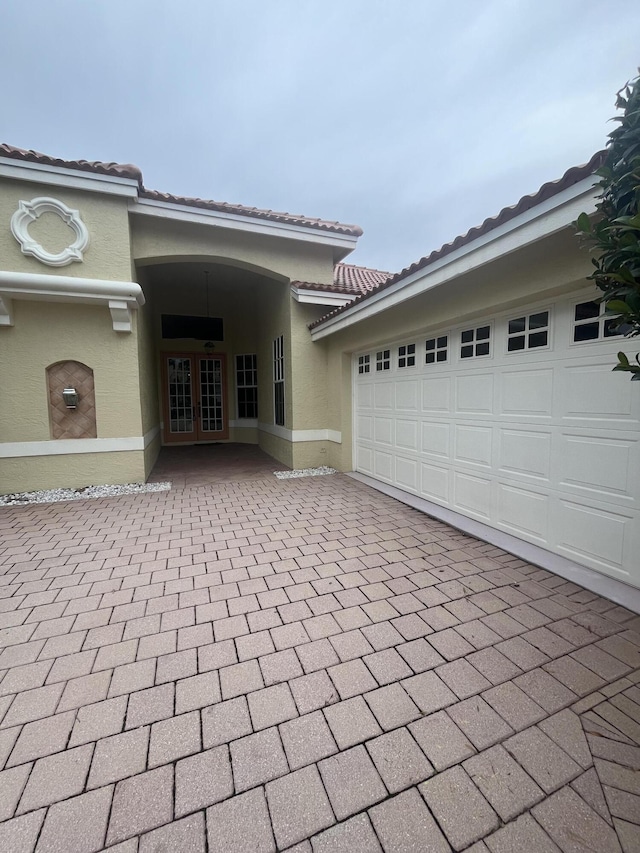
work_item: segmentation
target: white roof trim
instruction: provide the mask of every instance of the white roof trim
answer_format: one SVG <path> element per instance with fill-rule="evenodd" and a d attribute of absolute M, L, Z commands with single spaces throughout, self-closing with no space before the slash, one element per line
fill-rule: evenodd
<path fill-rule="evenodd" d="M 270 220 L 244 215 L 227 213 L 152 199 L 140 198 L 129 203 L 129 211 L 133 213 L 180 221 L 213 226 L 326 245 L 342 249 L 347 253 L 355 249 L 358 237 L 324 230 L 310 226 L 304 226 Z"/>
<path fill-rule="evenodd" d="M 79 170 L 14 159 L 0 156 L 0 177 L 61 187 L 84 190 L 132 198 L 138 197 L 138 183 L 136 179 L 99 174 L 88 171 Z"/>
<path fill-rule="evenodd" d="M 12 299 L 67 303 L 74 302 L 109 307 L 114 331 L 121 332 L 132 332 L 131 311 L 145 304 L 144 294 L 139 284 L 135 282 L 115 281 L 36 273 L 24 273 L 0 271 L 0 326 L 14 326 Z"/>
<path fill-rule="evenodd" d="M 455 250 L 424 268 L 408 275 L 394 284 L 356 304 L 346 311 L 329 319 L 311 331 L 312 340 L 319 340 L 389 308 L 445 283 L 459 276 L 563 229 L 576 219 L 581 212 L 595 213 L 597 196 L 596 185 L 599 179 L 595 176 L 590 176 Z"/>
<path fill-rule="evenodd" d="M 294 299 L 300 303 L 322 305 L 328 306 L 334 308 L 349 304 L 356 297 L 339 293 L 302 288 L 292 285 L 291 292 Z"/>

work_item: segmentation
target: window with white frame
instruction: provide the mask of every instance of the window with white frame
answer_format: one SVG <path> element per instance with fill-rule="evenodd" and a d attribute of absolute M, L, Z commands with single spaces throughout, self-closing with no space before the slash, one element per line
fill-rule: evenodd
<path fill-rule="evenodd" d="M 415 366 L 415 356 L 416 346 L 414 342 L 413 344 L 403 345 L 398 347 L 398 367 L 401 368 Z"/>
<path fill-rule="evenodd" d="M 390 370 L 390 350 L 387 349 L 376 353 L 376 371 Z"/>
<path fill-rule="evenodd" d="M 461 345 L 460 354 L 461 358 L 469 358 L 481 356 L 486 356 L 490 354 L 490 337 L 491 329 L 489 325 L 479 327 L 461 331 Z"/>
<path fill-rule="evenodd" d="M 605 338 L 619 335 L 622 333 L 616 330 L 617 320 L 605 315 L 605 304 L 594 300 L 575 304 L 574 313 L 573 342 L 586 342 L 596 340 L 601 340 Z"/>
<path fill-rule="evenodd" d="M 370 373 L 370 355 L 359 355 L 358 362 L 358 373 L 361 374 Z"/>
<path fill-rule="evenodd" d="M 540 347 L 547 347 L 549 340 L 549 311 L 544 311 L 525 316 L 519 317 L 508 321 L 507 348 L 509 353 Z"/>
<path fill-rule="evenodd" d="M 258 417 L 257 383 L 257 354 L 236 355 L 236 380 L 237 402 L 237 415 L 239 419 L 249 418 L 254 419 Z"/>
<path fill-rule="evenodd" d="M 438 362 L 446 362 L 448 355 L 448 335 L 436 337 L 425 340 L 425 364 L 432 364 Z"/>
<path fill-rule="evenodd" d="M 285 420 L 284 374 L 284 342 L 282 334 L 273 341 L 273 365 L 274 387 L 274 424 L 284 426 Z"/>

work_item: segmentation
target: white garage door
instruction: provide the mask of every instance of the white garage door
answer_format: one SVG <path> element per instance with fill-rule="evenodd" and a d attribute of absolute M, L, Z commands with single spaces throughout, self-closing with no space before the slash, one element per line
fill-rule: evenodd
<path fill-rule="evenodd" d="M 539 304 L 365 351 L 354 356 L 354 465 L 356 470 L 509 533 L 613 577 L 640 587 L 640 383 L 630 382 L 627 374 L 610 372 L 620 348 L 633 353 L 633 343 L 613 334 L 600 306 L 584 294 L 552 304 Z"/>

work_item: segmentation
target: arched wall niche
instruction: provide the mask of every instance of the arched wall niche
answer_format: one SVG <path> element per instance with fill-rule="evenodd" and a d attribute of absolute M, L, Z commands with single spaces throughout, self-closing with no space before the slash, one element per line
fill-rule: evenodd
<path fill-rule="evenodd" d="M 55 439 L 70 439 L 97 438 L 97 431 L 94 380 L 93 370 L 85 364 L 71 360 L 55 362 L 46 369 L 51 437 Z M 67 388 L 74 388 L 78 395 L 77 408 L 68 408 L 63 397 L 63 391 Z"/>

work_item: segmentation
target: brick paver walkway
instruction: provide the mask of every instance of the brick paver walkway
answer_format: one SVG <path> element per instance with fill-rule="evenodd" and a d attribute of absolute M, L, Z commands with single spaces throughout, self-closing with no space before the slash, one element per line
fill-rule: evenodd
<path fill-rule="evenodd" d="M 640 850 L 640 617 L 342 476 L 278 482 L 273 478 L 109 499 L 0 510 L 0 848 L 3 853 L 176 852 L 245 853 L 291 849 L 301 853 L 471 850 L 475 853 L 566 853 Z"/>

